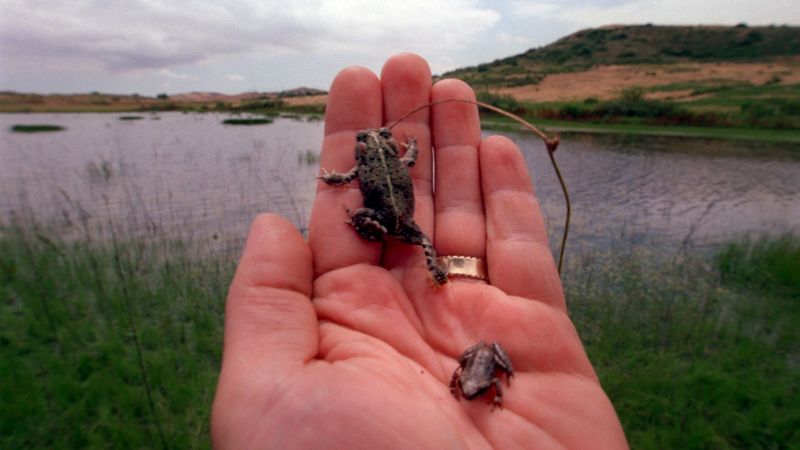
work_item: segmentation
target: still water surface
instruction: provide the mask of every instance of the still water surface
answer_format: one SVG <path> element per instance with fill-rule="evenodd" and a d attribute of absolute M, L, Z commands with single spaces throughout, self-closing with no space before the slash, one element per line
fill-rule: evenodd
<path fill-rule="evenodd" d="M 318 154 L 324 127 L 319 121 L 278 118 L 273 124 L 247 127 L 223 125 L 224 114 L 163 113 L 125 122 L 116 114 L 0 114 L 0 221 L 33 219 L 67 237 L 105 236 L 112 228 L 127 235 L 155 235 L 182 238 L 214 248 L 236 251 L 243 241 L 250 221 L 258 212 L 269 211 L 281 213 L 305 230 L 313 198 Z M 609 248 L 623 251 L 632 246 L 642 245 L 668 250 L 707 246 L 746 236 L 800 232 L 800 150 L 798 146 L 681 138 L 625 137 L 606 135 L 565 135 L 556 155 L 573 197 L 573 219 L 569 250 L 579 254 Z M 506 133 L 520 145 L 530 170 L 556 247 L 564 212 L 563 199 L 541 142 L 527 134 Z M 24 134 L 10 132 L 11 125 L 45 123 L 66 126 L 65 132 Z"/>

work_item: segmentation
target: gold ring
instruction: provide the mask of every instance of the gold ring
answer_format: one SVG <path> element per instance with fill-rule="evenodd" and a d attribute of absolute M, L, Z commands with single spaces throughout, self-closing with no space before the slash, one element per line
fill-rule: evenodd
<path fill-rule="evenodd" d="M 488 282 L 488 276 L 485 261 L 481 258 L 462 256 L 441 256 L 436 259 L 439 264 L 446 272 L 449 277 L 460 277 L 482 280 Z"/>

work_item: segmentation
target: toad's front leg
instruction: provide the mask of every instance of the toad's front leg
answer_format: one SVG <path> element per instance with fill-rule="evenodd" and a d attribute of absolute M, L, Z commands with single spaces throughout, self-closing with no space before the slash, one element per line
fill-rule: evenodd
<path fill-rule="evenodd" d="M 335 172 L 328 172 L 324 169 L 322 169 L 324 175 L 317 177 L 321 180 L 327 184 L 337 186 L 346 184 L 350 182 L 357 177 L 358 170 L 358 166 L 354 166 L 351 170 L 344 174 Z"/>
<path fill-rule="evenodd" d="M 400 160 L 403 163 L 409 167 L 414 167 L 418 154 L 418 148 L 416 140 L 414 137 L 410 137 L 407 144 L 405 144 L 406 148 L 406 151 L 404 155 Z"/>

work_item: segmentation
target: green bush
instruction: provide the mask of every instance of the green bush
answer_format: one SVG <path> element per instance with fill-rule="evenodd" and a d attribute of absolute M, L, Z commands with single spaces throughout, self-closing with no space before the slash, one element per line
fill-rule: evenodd
<path fill-rule="evenodd" d="M 477 100 L 483 102 L 512 113 L 520 115 L 525 113 L 525 109 L 520 104 L 513 96 L 498 94 L 487 91 L 477 91 L 476 96 Z"/>

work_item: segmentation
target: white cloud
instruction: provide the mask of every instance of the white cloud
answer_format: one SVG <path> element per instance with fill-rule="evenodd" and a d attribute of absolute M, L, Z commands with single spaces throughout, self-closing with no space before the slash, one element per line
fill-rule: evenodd
<path fill-rule="evenodd" d="M 590 2 L 575 0 L 534 2 L 528 1 L 515 1 L 511 3 L 511 13 L 522 16 L 561 21 L 576 27 L 595 27 L 610 24 L 715 24 L 732 25 L 743 22 L 754 25 L 781 24 L 797 24 L 800 20 L 800 3 L 796 0 L 771 0 L 767 2 L 758 2 L 751 0 L 662 0 L 658 1 L 646 0 L 599 0 Z"/>
<path fill-rule="evenodd" d="M 388 47 L 424 48 L 434 45 L 443 50 L 464 46 L 500 21 L 499 14 L 471 0 L 446 0 L 439 2 L 408 0 L 400 4 L 371 2 L 363 0 L 320 0 L 291 4 L 275 0 L 256 0 L 219 2 L 210 0 L 183 0 L 163 1 L 149 0 L 60 2 L 53 4 L 23 0 L 0 0 L 0 39 L 3 43 L 4 58 L 46 61 L 54 57 L 81 66 L 103 67 L 112 72 L 161 69 L 205 62 L 237 54 L 271 54 L 282 53 L 323 54 L 330 51 L 378 52 L 385 55 Z"/>
<path fill-rule="evenodd" d="M 233 74 L 227 74 L 223 76 L 225 80 L 236 82 L 241 82 L 245 80 L 245 77 L 241 75 Z"/>
<path fill-rule="evenodd" d="M 495 39 L 502 44 L 530 44 L 530 38 L 526 36 L 515 35 L 508 33 L 504 32 L 500 32 L 495 35 Z"/>
<path fill-rule="evenodd" d="M 190 80 L 195 81 L 199 79 L 198 77 L 191 75 L 182 73 L 178 73 L 166 68 L 158 71 L 159 74 L 165 77 L 182 80 Z"/>
<path fill-rule="evenodd" d="M 519 16 L 529 18 L 541 17 L 542 16 L 551 15 L 563 9 L 564 5 L 563 3 L 559 7 L 559 3 L 543 1 L 512 1 L 510 4 L 510 13 L 515 16 Z"/>

